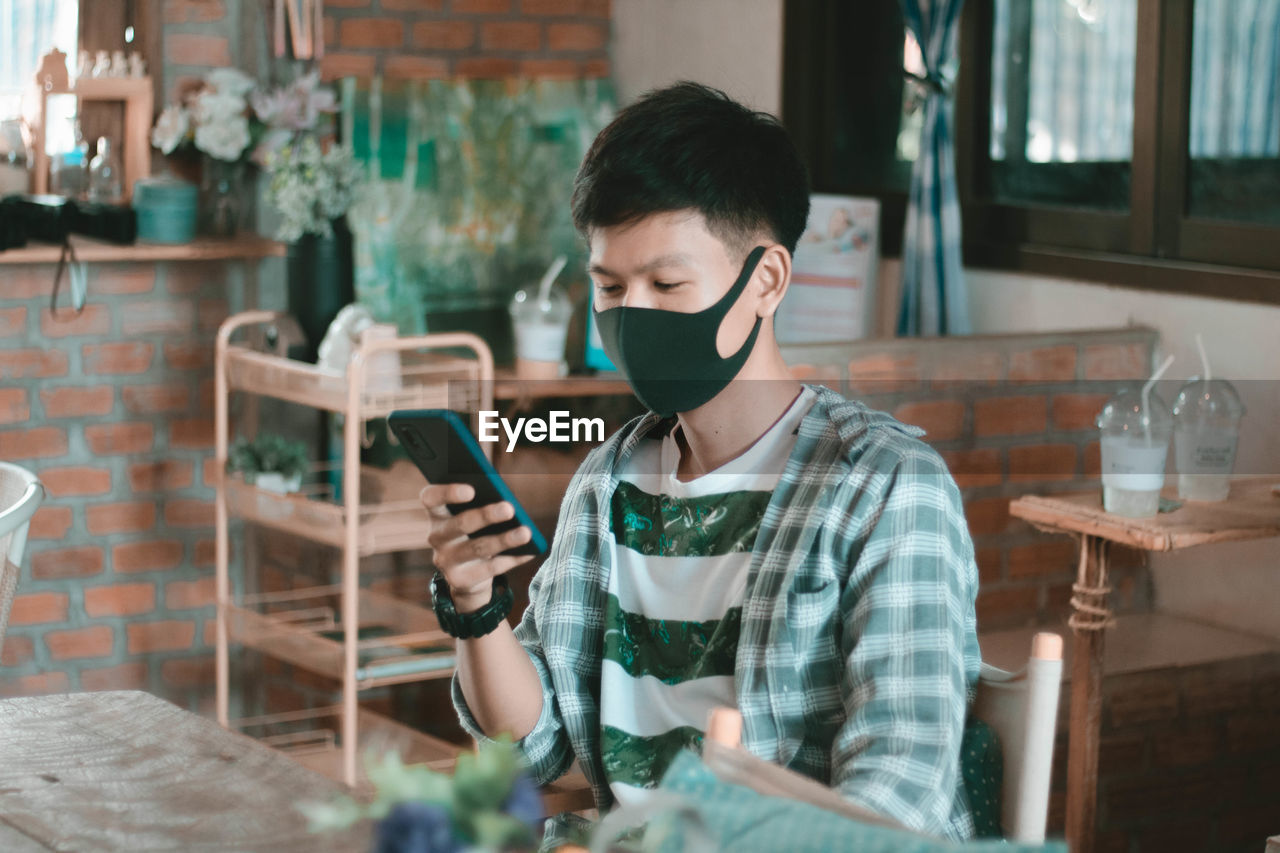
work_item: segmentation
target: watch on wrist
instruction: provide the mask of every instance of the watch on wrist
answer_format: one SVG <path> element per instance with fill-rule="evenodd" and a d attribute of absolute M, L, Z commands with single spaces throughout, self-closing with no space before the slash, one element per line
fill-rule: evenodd
<path fill-rule="evenodd" d="M 493 631 L 506 619 L 514 604 L 514 596 L 511 591 L 505 574 L 497 575 L 493 580 L 493 594 L 489 602 L 474 612 L 460 614 L 456 608 L 447 581 L 442 573 L 436 571 L 431 584 L 431 590 L 433 607 L 441 629 L 456 639 L 469 639 L 481 637 Z"/>

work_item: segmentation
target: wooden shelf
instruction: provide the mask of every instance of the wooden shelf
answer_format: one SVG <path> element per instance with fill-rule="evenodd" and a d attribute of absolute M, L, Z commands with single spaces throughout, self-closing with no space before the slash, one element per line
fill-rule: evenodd
<path fill-rule="evenodd" d="M 500 369 L 495 371 L 494 399 L 523 401 L 557 397 L 629 396 L 633 393 L 629 385 L 619 374 L 585 375 L 568 376 L 552 379 L 518 379 L 512 369 Z"/>
<path fill-rule="evenodd" d="M 344 670 L 343 642 L 324 635 L 341 632 L 340 609 L 341 585 L 334 585 L 247 596 L 241 605 L 225 605 L 230 639 L 339 682 Z M 455 657 L 452 638 L 440 629 L 433 611 L 367 588 L 358 592 L 359 628 L 377 626 L 391 633 L 358 641 L 357 652 L 383 652 L 357 669 L 357 690 L 452 676 Z M 433 647 L 434 651 L 414 653 L 409 648 Z"/>
<path fill-rule="evenodd" d="M 308 711 L 288 712 L 230 721 L 228 726 L 280 750 L 307 768 L 338 781 L 343 781 L 341 747 L 339 740 L 341 706 L 327 706 Z M 410 728 L 365 708 L 357 710 L 358 736 L 357 749 L 363 754 L 366 749 L 397 752 L 405 764 L 424 764 L 438 772 L 451 773 L 463 747 Z M 361 766 L 355 786 L 358 793 L 367 793 L 371 789 Z"/>
<path fill-rule="evenodd" d="M 265 238 L 257 234 L 245 233 L 232 238 L 214 238 L 202 237 L 185 244 L 136 243 L 129 245 L 121 245 L 75 236 L 71 241 L 80 262 L 138 262 L 250 260 L 285 256 L 287 249 L 285 244 Z M 0 252 L 0 264 L 20 264 L 57 263 L 61 254 L 61 246 L 41 243 Z"/>

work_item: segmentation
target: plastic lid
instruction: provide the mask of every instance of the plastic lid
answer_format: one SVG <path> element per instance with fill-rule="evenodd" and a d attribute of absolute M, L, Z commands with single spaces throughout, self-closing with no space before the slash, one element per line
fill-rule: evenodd
<path fill-rule="evenodd" d="M 1153 389 L 1150 393 L 1148 399 L 1149 408 L 1144 412 L 1141 388 L 1125 389 L 1109 400 L 1095 422 L 1100 429 L 1134 431 L 1149 429 L 1167 429 L 1172 427 L 1172 416 L 1168 407 Z"/>
<path fill-rule="evenodd" d="M 1173 410 L 1174 417 L 1179 421 L 1193 421 L 1222 418 L 1236 420 L 1243 416 L 1245 409 L 1234 386 L 1228 380 L 1218 379 L 1205 380 L 1194 376 L 1179 391 Z"/>
<path fill-rule="evenodd" d="M 133 206 L 153 205 L 194 204 L 198 189 L 195 184 L 166 176 L 142 178 L 135 182 Z"/>

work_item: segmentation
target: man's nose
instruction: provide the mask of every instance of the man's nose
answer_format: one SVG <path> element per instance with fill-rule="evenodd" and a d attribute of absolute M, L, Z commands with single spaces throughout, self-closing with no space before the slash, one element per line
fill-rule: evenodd
<path fill-rule="evenodd" d="M 622 302 L 622 306 L 633 308 L 652 308 L 656 307 L 653 288 L 645 284 L 633 285 L 626 286 Z"/>

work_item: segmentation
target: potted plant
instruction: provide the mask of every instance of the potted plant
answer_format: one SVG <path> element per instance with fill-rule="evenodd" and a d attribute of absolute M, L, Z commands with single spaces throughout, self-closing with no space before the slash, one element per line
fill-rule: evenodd
<path fill-rule="evenodd" d="M 289 243 L 287 262 L 289 312 L 297 318 L 308 339 L 307 359 L 314 362 L 316 349 L 330 323 L 341 309 L 355 300 L 353 238 L 345 217 L 362 184 L 362 172 L 349 147 L 332 145 L 326 151 L 315 137 L 309 135 L 271 154 L 266 162 L 270 180 L 266 199 L 278 209 L 282 218 L 276 237 Z"/>
<path fill-rule="evenodd" d="M 241 473 L 245 482 L 264 490 L 280 494 L 290 494 L 300 490 L 302 477 L 310 468 L 305 444 L 274 434 L 264 433 L 251 441 L 241 438 L 237 439 L 230 450 L 226 466 L 229 473 Z"/>

